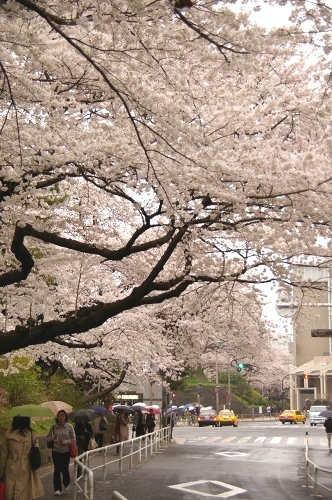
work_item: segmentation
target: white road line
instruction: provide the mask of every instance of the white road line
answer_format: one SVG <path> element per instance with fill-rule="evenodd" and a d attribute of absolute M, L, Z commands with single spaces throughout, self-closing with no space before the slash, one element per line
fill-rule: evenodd
<path fill-rule="evenodd" d="M 263 443 L 266 439 L 266 437 L 264 436 L 262 437 L 258 437 L 254 440 L 255 444 L 256 442 L 261 443 Z"/>
<path fill-rule="evenodd" d="M 199 437 L 192 439 L 181 437 L 175 437 L 174 439 L 176 443 L 183 444 L 186 442 L 190 443 L 194 443 L 198 441 L 207 443 L 220 442 L 220 444 L 228 443 L 233 442 L 233 444 L 243 444 L 248 442 L 251 438 L 253 443 L 270 444 L 272 445 L 281 443 L 282 440 L 289 445 L 295 445 L 301 443 L 303 438 L 301 437 L 285 437 L 277 436 L 270 438 L 263 436 L 249 436 L 245 437 L 233 436 L 229 436 L 225 438 L 219 436 L 211 437 L 203 436 L 199 436 Z M 309 444 L 312 446 L 319 443 L 320 446 L 327 447 L 327 441 L 326 437 L 320 437 L 309 437 Z"/>
<path fill-rule="evenodd" d="M 242 444 L 243 443 L 245 443 L 251 439 L 251 436 L 247 437 L 244 437 L 240 438 L 238 442 Z"/>

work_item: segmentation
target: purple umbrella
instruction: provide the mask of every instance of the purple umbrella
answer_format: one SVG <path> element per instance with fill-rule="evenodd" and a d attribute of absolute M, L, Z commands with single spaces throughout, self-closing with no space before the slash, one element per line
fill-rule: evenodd
<path fill-rule="evenodd" d="M 135 410 L 131 407 L 127 405 L 117 405 L 115 406 L 114 406 L 112 411 L 115 412 L 119 412 L 117 411 L 123 410 L 125 414 L 126 413 L 134 413 Z"/>

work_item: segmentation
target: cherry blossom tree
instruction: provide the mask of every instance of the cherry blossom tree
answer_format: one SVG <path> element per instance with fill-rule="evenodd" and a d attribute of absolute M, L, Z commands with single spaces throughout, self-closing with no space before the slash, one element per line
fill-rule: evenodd
<path fill-rule="evenodd" d="M 205 290 L 219 288 L 225 297 L 233 285 L 237 293 L 255 294 L 254 284 L 277 281 L 292 286 L 289 266 L 303 262 L 329 265 L 330 216 L 332 212 L 330 97 L 329 29 L 332 11 L 317 2 L 308 13 L 303 2 L 288 1 L 294 8 L 290 27 L 268 31 L 250 22 L 248 14 L 256 2 L 245 2 L 246 11 L 233 11 L 233 2 L 150 0 L 75 1 L 1 0 L 0 5 L 1 54 L 0 133 L 0 205 L 0 279 L 3 321 L 0 333 L 0 355 L 19 349 L 49 350 L 63 355 L 66 345 L 76 352 L 65 361 L 84 371 L 84 360 L 74 358 L 91 349 L 96 357 L 99 349 L 124 365 L 136 355 L 151 359 L 157 350 L 160 369 L 171 370 L 176 356 L 180 369 L 184 361 L 166 333 L 164 306 L 177 309 L 182 295 L 196 292 L 198 286 Z M 218 318 L 218 311 L 212 307 L 213 317 L 243 342 L 247 331 L 240 330 L 234 314 Z M 215 339 L 209 335 L 200 346 L 195 338 L 191 359 Z M 267 329 L 262 321 L 258 336 L 253 337 L 252 353 Z M 249 328 L 257 327 L 260 310 L 257 304 Z M 190 339 L 183 315 L 180 330 Z M 142 325 L 153 322 L 148 339 Z M 203 314 L 192 321 L 207 323 Z M 166 323 L 175 314 L 168 311 Z"/>

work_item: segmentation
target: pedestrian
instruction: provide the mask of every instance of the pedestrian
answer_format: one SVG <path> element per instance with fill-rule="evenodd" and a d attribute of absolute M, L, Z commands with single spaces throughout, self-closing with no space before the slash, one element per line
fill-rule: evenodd
<path fill-rule="evenodd" d="M 88 449 L 90 439 L 93 435 L 93 431 L 90 422 L 78 421 L 75 423 L 74 432 L 75 432 L 78 455 L 80 455 L 89 450 Z M 77 471 L 77 477 L 81 476 L 82 472 L 82 467 L 78 464 Z"/>
<path fill-rule="evenodd" d="M 54 492 L 55 496 L 60 496 L 62 491 L 62 484 L 63 482 L 64 491 L 69 491 L 70 478 L 69 467 L 70 459 L 69 446 L 71 443 L 76 441 L 74 429 L 72 425 L 68 423 L 68 415 L 64 410 L 60 410 L 57 414 L 55 421 L 57 423 L 51 427 L 47 437 L 47 441 L 53 441 L 54 443 L 52 450 L 52 457 L 54 468 L 53 480 Z"/>
<path fill-rule="evenodd" d="M 129 438 L 129 418 L 127 413 L 126 412 L 125 414 L 123 409 L 121 409 L 116 412 L 116 418 L 113 433 L 114 442 L 118 442 L 127 441 Z M 120 448 L 119 444 L 116 449 L 116 452 L 119 453 Z"/>
<path fill-rule="evenodd" d="M 32 444 L 39 447 L 38 437 L 35 431 L 31 429 L 30 422 L 30 417 L 24 416 L 15 416 L 12 421 L 12 428 L 6 432 L 2 444 L 0 460 L 0 476 L 3 480 L 5 484 L 5 500 L 19 499 L 20 500 L 30 500 L 38 498 L 44 495 L 44 490 L 37 471 L 31 469 L 29 455 Z"/>
<path fill-rule="evenodd" d="M 136 431 L 136 437 L 144 436 L 146 431 L 146 427 L 145 416 L 141 410 L 135 412 L 133 424 L 133 431 Z"/>
<path fill-rule="evenodd" d="M 103 447 L 104 437 L 105 432 L 106 432 L 108 427 L 108 423 L 106 418 L 100 414 L 99 413 L 100 416 L 92 421 L 92 424 L 94 437 L 98 445 L 98 447 Z"/>
<path fill-rule="evenodd" d="M 78 451 L 78 455 L 80 455 L 85 452 L 88 451 L 89 441 L 92 436 L 93 436 L 93 432 L 92 425 L 88 422 L 80 421 L 76 421 L 74 429 L 76 438 L 76 442 Z"/>
<path fill-rule="evenodd" d="M 330 417 L 328 417 L 324 422 L 323 426 L 324 425 L 327 437 L 329 450 L 331 453 L 331 446 L 332 428 L 332 418 Z"/>
<path fill-rule="evenodd" d="M 148 434 L 154 432 L 155 427 L 156 423 L 155 420 L 155 416 L 152 409 L 151 408 L 148 412 L 148 413 L 146 416 L 146 426 L 147 432 Z"/>
<path fill-rule="evenodd" d="M 171 426 L 170 427 L 170 438 L 172 439 L 174 424 L 175 426 L 175 413 L 171 412 L 167 417 L 167 425 Z"/>

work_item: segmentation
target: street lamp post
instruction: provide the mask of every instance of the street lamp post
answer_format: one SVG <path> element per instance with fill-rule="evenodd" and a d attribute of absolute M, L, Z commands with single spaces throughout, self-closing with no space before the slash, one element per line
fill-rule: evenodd
<path fill-rule="evenodd" d="M 231 407 L 231 396 L 232 398 L 231 391 L 231 380 L 230 371 L 231 365 L 229 362 L 228 367 L 228 408 L 230 411 Z"/>
<path fill-rule="evenodd" d="M 284 408 L 284 389 L 283 385 L 285 378 L 290 377 L 290 374 L 285 375 L 282 379 L 281 384 L 281 394 L 282 398 L 281 403 L 281 409 L 283 412 Z"/>
<path fill-rule="evenodd" d="M 216 350 L 215 349 L 216 357 L 215 361 L 216 369 L 216 386 L 215 390 L 216 394 L 216 411 L 219 412 L 219 376 L 218 357 L 218 350 L 221 344 L 221 341 L 217 341 L 215 342 Z"/>
<path fill-rule="evenodd" d="M 153 403 L 153 385 L 156 381 L 154 377 L 151 375 L 149 376 L 150 390 L 150 405 L 154 404 Z"/>

